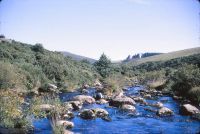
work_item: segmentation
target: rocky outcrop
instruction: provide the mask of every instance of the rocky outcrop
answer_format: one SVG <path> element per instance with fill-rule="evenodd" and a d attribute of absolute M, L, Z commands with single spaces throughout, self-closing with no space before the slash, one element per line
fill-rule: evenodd
<path fill-rule="evenodd" d="M 86 103 L 90 104 L 95 103 L 95 99 L 93 97 L 85 95 L 80 95 L 76 96 L 71 100 L 76 101 L 81 101 L 82 103 Z"/>
<path fill-rule="evenodd" d="M 125 111 L 132 112 L 136 111 L 135 110 L 135 107 L 131 105 L 125 104 L 123 105 L 122 105 L 121 109 Z"/>
<path fill-rule="evenodd" d="M 122 97 L 116 97 L 110 100 L 109 103 L 110 106 L 119 107 L 120 107 L 125 104 L 134 105 L 136 104 L 134 100 L 129 97 L 125 96 L 120 96 Z"/>
<path fill-rule="evenodd" d="M 60 126 L 64 126 L 66 128 L 73 128 L 74 127 L 74 123 L 69 121 L 64 120 L 60 120 L 56 122 L 56 125 Z"/>
<path fill-rule="evenodd" d="M 84 110 L 80 112 L 79 116 L 84 119 L 92 119 L 96 118 L 95 112 L 91 109 L 84 109 Z"/>
<path fill-rule="evenodd" d="M 166 107 L 162 107 L 162 108 L 158 110 L 156 114 L 159 116 L 168 116 L 173 115 L 173 111 Z"/>
<path fill-rule="evenodd" d="M 200 113 L 199 109 L 198 109 L 194 106 L 190 104 L 186 104 L 182 105 L 180 109 L 180 113 L 184 115 L 193 115 L 199 113 Z"/>

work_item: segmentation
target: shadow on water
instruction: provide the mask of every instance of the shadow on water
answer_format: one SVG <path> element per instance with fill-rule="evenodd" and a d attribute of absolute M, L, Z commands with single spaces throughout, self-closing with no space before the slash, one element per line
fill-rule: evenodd
<path fill-rule="evenodd" d="M 117 108 L 112 107 L 108 107 L 108 104 L 100 105 L 98 104 L 84 105 L 83 109 L 86 108 L 88 109 L 93 108 L 102 108 L 107 110 L 112 120 L 111 122 L 108 122 L 99 118 L 92 120 L 84 120 L 79 117 L 77 112 L 75 112 L 75 118 L 70 121 L 74 122 L 75 127 L 70 130 L 76 133 L 87 134 L 126 134 L 139 133 L 143 134 L 150 133 L 163 133 L 170 134 L 168 133 L 175 134 L 173 133 L 189 134 L 198 133 L 200 130 L 200 122 L 192 119 L 188 116 L 183 116 L 179 114 L 179 103 L 175 101 L 169 96 L 162 96 L 152 100 L 145 100 L 149 103 L 154 103 L 158 101 L 163 102 L 164 106 L 169 108 L 174 111 L 174 115 L 169 117 L 158 117 L 155 112 L 145 110 L 145 108 L 151 108 L 157 111 L 157 108 L 141 105 L 137 103 L 135 107 L 137 112 L 133 113 L 124 112 Z M 51 133 L 51 129 L 49 123 L 47 119 L 44 119 L 34 122 L 34 126 L 39 129 L 42 129 L 42 131 L 36 131 L 35 134 Z M 128 89 L 125 93 L 127 95 L 139 95 L 139 90 L 142 90 L 143 88 L 141 85 L 136 87 L 132 87 Z M 66 101 L 77 95 L 82 94 L 79 92 L 75 92 L 71 93 L 64 93 L 60 95 L 61 101 Z M 95 93 L 95 89 L 88 89 L 89 93 L 87 94 L 93 96 Z"/>

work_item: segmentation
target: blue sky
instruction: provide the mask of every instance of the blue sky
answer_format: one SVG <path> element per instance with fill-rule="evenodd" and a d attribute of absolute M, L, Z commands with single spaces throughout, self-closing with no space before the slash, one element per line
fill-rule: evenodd
<path fill-rule="evenodd" d="M 0 4 L 0 19 L 1 23 L 0 32 L 4 34 L 7 37 L 19 41 L 32 44 L 38 43 L 42 43 L 45 48 L 54 51 L 68 51 L 77 54 L 97 59 L 103 52 L 113 60 L 118 60 L 126 58 L 130 54 L 145 52 L 167 52 L 200 46 L 199 38 L 200 32 L 200 24 L 199 20 L 200 4 L 195 0 L 3 0 Z"/>

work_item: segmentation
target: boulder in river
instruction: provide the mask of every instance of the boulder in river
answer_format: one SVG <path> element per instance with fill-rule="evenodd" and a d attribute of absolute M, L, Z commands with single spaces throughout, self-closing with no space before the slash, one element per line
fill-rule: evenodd
<path fill-rule="evenodd" d="M 135 107 L 131 105 L 125 104 L 123 105 L 122 105 L 121 109 L 125 111 L 132 112 L 136 111 L 135 110 Z"/>
<path fill-rule="evenodd" d="M 131 98 L 136 102 L 140 102 L 138 103 L 146 104 L 147 103 L 144 98 L 136 96 L 132 97 Z"/>
<path fill-rule="evenodd" d="M 159 116 L 168 116 L 173 115 L 173 111 L 166 107 L 162 107 L 162 108 L 158 110 L 156 114 Z"/>
<path fill-rule="evenodd" d="M 109 113 L 104 109 L 98 108 L 93 109 L 94 112 L 96 117 L 97 117 L 101 118 L 109 115 Z"/>
<path fill-rule="evenodd" d="M 122 97 L 115 97 L 110 100 L 109 103 L 110 106 L 120 107 L 125 104 L 134 105 L 136 104 L 134 100 L 129 97 L 125 96 L 120 96 Z"/>
<path fill-rule="evenodd" d="M 155 103 L 151 105 L 158 108 L 162 108 L 164 105 L 162 104 L 164 103 L 158 102 Z"/>
<path fill-rule="evenodd" d="M 96 118 L 95 112 L 91 109 L 84 109 L 84 110 L 80 112 L 79 116 L 84 119 L 92 119 Z"/>
<path fill-rule="evenodd" d="M 108 103 L 108 101 L 104 99 L 101 99 L 95 102 L 98 104 L 104 104 Z"/>
<path fill-rule="evenodd" d="M 90 104 L 95 103 L 95 99 L 93 97 L 86 95 L 80 95 L 76 96 L 71 100 L 76 101 L 80 101 L 84 103 L 89 103 Z"/>
<path fill-rule="evenodd" d="M 74 118 L 74 116 L 73 112 L 72 112 L 68 110 L 67 111 L 63 116 L 64 119 L 70 119 Z"/>
<path fill-rule="evenodd" d="M 83 103 L 80 101 L 68 101 L 70 102 L 65 102 L 71 104 L 73 108 L 73 110 L 78 110 L 82 108 Z"/>
<path fill-rule="evenodd" d="M 56 125 L 60 126 L 64 126 L 66 128 L 73 128 L 74 127 L 74 123 L 69 121 L 64 120 L 60 120 L 56 122 Z"/>
<path fill-rule="evenodd" d="M 193 115 L 199 113 L 200 113 L 199 109 L 198 109 L 194 106 L 190 104 L 186 104 L 182 105 L 180 109 L 180 113 L 184 115 Z"/>

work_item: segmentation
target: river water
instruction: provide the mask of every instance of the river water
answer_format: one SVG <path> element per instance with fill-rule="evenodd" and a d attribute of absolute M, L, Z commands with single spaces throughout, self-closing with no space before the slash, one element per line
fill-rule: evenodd
<path fill-rule="evenodd" d="M 174 116 L 162 117 L 157 116 L 155 112 L 147 111 L 146 112 L 145 108 L 150 108 L 156 110 L 158 109 L 150 106 L 145 106 L 138 103 L 136 105 L 136 113 L 130 113 L 122 111 L 120 109 L 112 107 L 108 107 L 108 104 L 101 105 L 95 104 L 86 105 L 82 108 L 102 108 L 108 111 L 112 121 L 109 122 L 101 119 L 102 118 L 97 118 L 93 120 L 86 120 L 82 119 L 78 116 L 78 112 L 75 112 L 75 117 L 71 120 L 75 126 L 70 130 L 75 133 L 86 134 L 143 134 L 154 133 L 159 134 L 157 133 L 168 134 L 194 134 L 200 132 L 200 122 L 191 118 L 190 116 L 183 116 L 179 114 L 179 103 L 172 99 L 172 97 L 166 96 L 159 96 L 154 99 L 145 99 L 149 103 L 153 103 L 159 101 L 163 103 L 165 107 L 170 108 L 174 112 Z M 35 134 L 51 134 L 52 132 L 48 119 L 42 119 L 34 121 L 34 125 L 36 129 Z M 76 92 L 72 93 L 64 93 L 60 95 L 61 101 L 66 101 L 75 96 L 82 93 Z M 125 93 L 127 95 L 138 95 L 139 90 L 143 88 L 141 85 L 137 87 L 132 87 L 128 89 Z M 88 95 L 94 96 L 96 89 L 88 89 L 89 91 Z"/>

